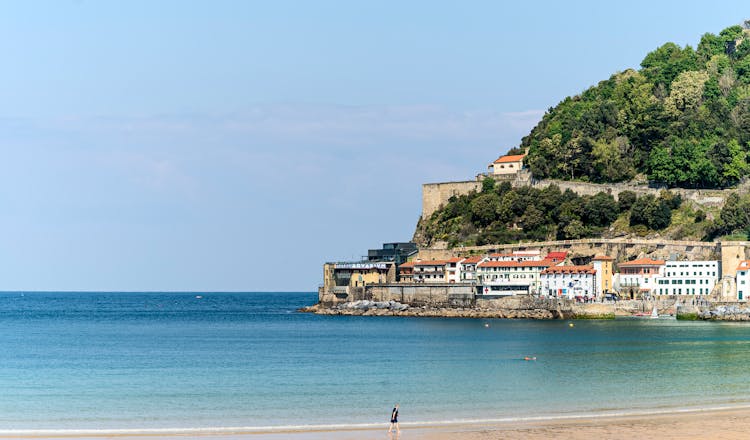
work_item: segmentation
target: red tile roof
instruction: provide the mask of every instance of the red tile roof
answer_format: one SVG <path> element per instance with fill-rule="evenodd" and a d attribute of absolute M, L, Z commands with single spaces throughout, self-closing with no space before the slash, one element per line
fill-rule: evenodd
<path fill-rule="evenodd" d="M 746 270 L 750 269 L 750 260 L 742 260 L 736 270 Z"/>
<path fill-rule="evenodd" d="M 415 262 L 415 266 L 440 266 L 445 265 L 447 261 L 445 260 L 427 260 L 423 261 L 419 261 Z"/>
<path fill-rule="evenodd" d="M 613 261 L 614 259 L 614 258 L 604 255 L 597 255 L 591 260 L 594 261 Z"/>
<path fill-rule="evenodd" d="M 457 263 L 463 260 L 463 258 L 459 257 L 454 257 L 447 260 L 446 259 L 446 263 Z"/>
<path fill-rule="evenodd" d="M 462 263 L 463 264 L 475 264 L 482 260 L 483 257 L 481 256 L 473 256 L 465 259 Z"/>
<path fill-rule="evenodd" d="M 525 154 L 520 154 L 522 155 L 507 155 L 499 157 L 498 159 L 493 162 L 495 163 L 504 163 L 517 162 L 522 161 L 525 156 Z"/>
<path fill-rule="evenodd" d="M 483 262 L 478 264 L 478 267 L 549 267 L 554 265 L 555 263 L 546 259 L 541 261 L 489 261 Z"/>
<path fill-rule="evenodd" d="M 564 273 L 577 274 L 595 274 L 596 272 L 592 265 L 588 265 L 578 266 L 553 266 L 548 268 L 541 272 L 541 274 L 552 274 L 559 273 L 566 274 Z"/>
<path fill-rule="evenodd" d="M 400 268 L 409 268 L 414 267 L 415 263 L 410 261 L 411 262 L 406 262 L 401 264 L 399 267 Z"/>
<path fill-rule="evenodd" d="M 545 258 L 548 259 L 564 259 L 567 257 L 568 253 L 567 251 L 558 251 L 554 252 L 549 252 Z"/>
<path fill-rule="evenodd" d="M 495 258 L 500 257 L 515 257 L 519 256 L 519 255 L 512 253 L 493 253 L 488 256 Z"/>
<path fill-rule="evenodd" d="M 638 259 L 618 264 L 620 267 L 625 266 L 658 266 L 666 264 L 664 260 L 653 260 L 649 258 Z"/>

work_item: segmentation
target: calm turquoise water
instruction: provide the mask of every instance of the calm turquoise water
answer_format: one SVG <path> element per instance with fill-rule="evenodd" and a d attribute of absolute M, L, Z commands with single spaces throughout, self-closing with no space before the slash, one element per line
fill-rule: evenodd
<path fill-rule="evenodd" d="M 0 293 L 0 431 L 24 429 L 100 429 L 243 427 L 385 423 L 394 402 L 401 402 L 401 422 L 415 422 L 561 416 L 589 413 L 648 411 L 702 406 L 745 405 L 750 401 L 750 325 L 657 320 L 576 321 L 572 328 L 567 321 L 521 321 L 371 317 L 330 317 L 296 313 L 296 308 L 316 302 L 315 293 L 178 294 L 106 293 Z M 538 357 L 533 363 L 521 360 L 526 355 Z"/>

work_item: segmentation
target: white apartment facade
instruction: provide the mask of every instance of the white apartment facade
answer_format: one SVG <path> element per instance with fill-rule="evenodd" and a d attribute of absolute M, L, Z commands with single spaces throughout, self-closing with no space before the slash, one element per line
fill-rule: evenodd
<path fill-rule="evenodd" d="M 701 260 L 699 261 L 666 261 L 665 264 L 663 274 L 656 279 L 656 286 L 654 286 L 653 293 L 657 295 L 666 295 L 671 296 L 678 295 L 687 295 L 692 296 L 709 295 L 713 290 L 720 277 L 719 261 L 713 260 Z"/>
<path fill-rule="evenodd" d="M 456 283 L 461 282 L 461 268 L 460 264 L 464 259 L 456 257 L 446 260 L 445 267 L 445 281 L 449 283 Z"/>
<path fill-rule="evenodd" d="M 430 260 L 428 261 L 420 261 L 414 262 L 413 273 L 413 281 L 416 283 L 441 283 L 446 282 L 446 260 Z"/>
<path fill-rule="evenodd" d="M 750 294 L 750 260 L 745 260 L 740 262 L 740 263 L 736 270 L 736 279 L 737 299 L 740 301 L 747 301 Z"/>
<path fill-rule="evenodd" d="M 484 260 L 487 261 L 503 261 L 507 262 L 530 261 L 541 261 L 542 259 L 540 251 L 517 251 L 512 253 L 493 253 L 488 255 Z"/>
<path fill-rule="evenodd" d="M 460 282 L 469 283 L 475 283 L 477 280 L 477 266 L 484 258 L 480 256 L 474 256 L 463 259 L 459 264 L 460 276 Z"/>
<path fill-rule="evenodd" d="M 522 294 L 539 294 L 541 287 L 539 276 L 541 272 L 555 263 L 543 260 L 541 261 L 482 261 L 477 266 L 477 275 L 478 281 L 481 285 L 481 294 L 486 295 L 504 296 Z"/>
<path fill-rule="evenodd" d="M 583 266 L 552 266 L 540 272 L 541 294 L 557 298 L 564 297 L 568 299 L 593 299 L 597 298 L 597 272 L 593 265 L 587 265 Z"/>
<path fill-rule="evenodd" d="M 653 288 L 657 285 L 656 280 L 661 277 L 664 272 L 666 262 L 663 260 L 653 260 L 649 258 L 643 258 L 627 262 L 620 263 L 618 266 L 618 281 L 620 293 L 626 298 L 635 299 L 652 293 Z"/>

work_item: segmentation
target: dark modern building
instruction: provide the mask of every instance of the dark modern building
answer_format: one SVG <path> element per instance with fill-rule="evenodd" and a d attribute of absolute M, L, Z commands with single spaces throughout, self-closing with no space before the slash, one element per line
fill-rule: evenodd
<path fill-rule="evenodd" d="M 368 250 L 367 261 L 371 261 L 394 262 L 397 266 L 407 261 L 409 257 L 415 255 L 418 251 L 417 245 L 412 242 L 397 242 L 393 243 L 384 243 L 381 249 L 372 249 Z"/>

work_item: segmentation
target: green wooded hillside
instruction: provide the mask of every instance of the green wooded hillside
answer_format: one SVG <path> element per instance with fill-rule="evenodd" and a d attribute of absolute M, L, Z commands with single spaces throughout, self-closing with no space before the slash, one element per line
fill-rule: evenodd
<path fill-rule="evenodd" d="M 541 121 L 522 142 L 522 147 L 530 150 L 526 162 L 535 177 L 590 181 L 604 183 L 628 180 L 639 174 L 645 175 L 651 181 L 665 184 L 671 187 L 720 188 L 731 186 L 750 173 L 747 154 L 750 149 L 750 31 L 744 26 L 733 26 L 723 30 L 717 35 L 710 33 L 703 35 L 696 48 L 667 43 L 646 55 L 639 70 L 630 69 L 616 74 L 579 95 L 567 98 L 546 113 Z"/>
<path fill-rule="evenodd" d="M 481 191 L 453 197 L 429 217 L 420 220 L 413 239 L 423 247 L 444 241 L 449 247 L 547 240 L 575 239 L 593 237 L 611 238 L 624 236 L 657 237 L 680 240 L 712 240 L 716 238 L 747 240 L 750 233 L 750 193 L 739 194 L 732 190 L 722 208 L 701 207 L 692 202 L 686 202 L 672 191 L 662 190 L 658 196 L 653 194 L 638 196 L 632 191 L 622 191 L 617 199 L 604 192 L 591 196 L 579 195 L 569 190 L 562 191 L 554 185 L 541 189 L 529 187 L 513 187 L 507 182 L 497 183 L 492 179 L 486 178 Z"/>

